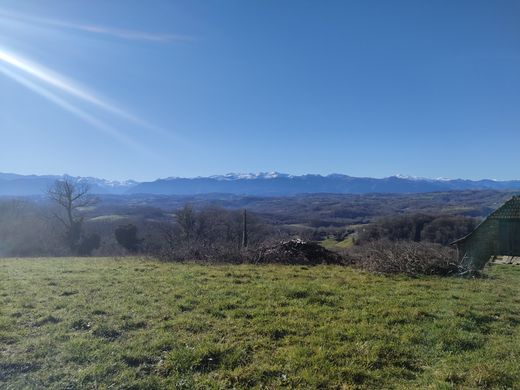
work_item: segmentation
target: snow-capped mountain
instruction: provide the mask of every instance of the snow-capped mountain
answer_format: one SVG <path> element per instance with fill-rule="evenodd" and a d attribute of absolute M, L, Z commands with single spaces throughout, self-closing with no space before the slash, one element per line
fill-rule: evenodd
<path fill-rule="evenodd" d="M 209 176 L 209 178 L 219 180 L 239 180 L 246 179 L 244 180 L 265 179 L 273 179 L 285 177 L 293 177 L 292 175 L 276 172 L 262 172 L 258 173 L 230 173 L 223 175 L 217 175 Z"/>
<path fill-rule="evenodd" d="M 399 175 L 383 178 L 354 177 L 342 174 L 319 175 L 309 174 L 299 176 L 275 172 L 252 174 L 253 173 L 242 174 L 233 173 L 208 177 L 160 179 L 152 182 L 141 183 L 131 188 L 128 193 L 158 194 L 167 195 L 171 194 L 186 195 L 209 193 L 227 193 L 258 196 L 280 196 L 304 193 L 349 193 L 353 194 L 374 193 L 414 193 L 440 191 L 482 189 L 520 189 L 520 181 L 505 181 L 483 180 L 475 181 L 459 179 L 432 179 Z"/>
<path fill-rule="evenodd" d="M 75 182 L 87 183 L 91 188 L 92 192 L 98 194 L 122 194 L 127 192 L 131 188 L 139 183 L 131 180 L 123 181 L 113 181 L 91 177 L 75 177 L 68 175 L 44 175 L 40 176 L 36 175 L 22 175 L 6 173 L 0 173 L 0 195 L 18 196 L 39 195 L 44 194 L 49 187 L 57 180 L 69 179 Z"/>
<path fill-rule="evenodd" d="M 112 189 L 119 192 L 119 189 L 128 189 L 138 184 L 138 182 L 133 180 L 119 181 L 109 180 L 92 177 L 74 177 L 65 175 L 62 177 L 67 177 L 73 180 L 80 182 L 85 182 L 90 185 L 108 190 Z"/>
<path fill-rule="evenodd" d="M 448 179 L 444 178 L 434 179 L 397 175 L 384 178 L 354 177 L 342 174 L 321 175 L 309 174 L 299 176 L 275 172 L 264 172 L 262 173 L 232 173 L 207 177 L 184 178 L 174 177 L 147 182 L 125 181 L 111 181 L 92 177 L 50 176 L 23 175 L 0 173 L 0 195 L 20 196 L 29 195 L 42 195 L 55 180 L 66 178 L 79 182 L 85 182 L 89 184 L 93 193 L 100 194 L 145 194 L 168 195 L 189 195 L 211 193 L 224 193 L 257 196 L 282 196 L 306 193 L 334 193 L 353 194 L 376 193 L 415 193 L 441 191 L 495 189 L 495 190 L 520 189 L 520 181 L 501 181 L 486 179 L 477 181 L 461 179 Z"/>

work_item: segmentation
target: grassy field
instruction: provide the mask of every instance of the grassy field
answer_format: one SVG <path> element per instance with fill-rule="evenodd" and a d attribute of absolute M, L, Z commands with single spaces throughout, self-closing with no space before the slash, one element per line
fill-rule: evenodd
<path fill-rule="evenodd" d="M 136 259 L 70 259 L 0 259 L 0 388 L 181 388 L 369 388 L 520 388 L 520 266 L 495 266 L 488 270 L 489 278 L 479 279 L 386 277 L 335 266 L 205 266 L 189 264 L 167 264 Z"/>
<path fill-rule="evenodd" d="M 323 240 L 319 243 L 325 248 L 329 250 L 336 251 L 341 251 L 349 248 L 353 246 L 354 244 L 354 240 L 353 236 L 350 236 L 341 241 L 337 241 L 333 238 L 328 238 L 324 240 Z"/>

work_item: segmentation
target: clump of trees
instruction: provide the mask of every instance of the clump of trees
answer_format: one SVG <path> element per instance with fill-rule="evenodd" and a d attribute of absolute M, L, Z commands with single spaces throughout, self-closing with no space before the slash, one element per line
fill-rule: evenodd
<path fill-rule="evenodd" d="M 130 253 L 134 254 L 138 252 L 142 249 L 142 245 L 144 240 L 138 237 L 138 229 L 136 225 L 129 223 L 131 224 L 121 225 L 115 229 L 114 234 L 117 242 Z"/>
<path fill-rule="evenodd" d="M 476 228 L 477 222 L 476 218 L 456 216 L 442 216 L 432 220 L 431 222 L 424 226 L 424 228 L 421 233 L 421 240 L 429 241 L 437 244 L 447 245 L 457 239 L 465 236 L 472 232 Z"/>
<path fill-rule="evenodd" d="M 58 239 L 53 221 L 48 218 L 48 211 L 46 208 L 24 199 L 5 199 L 0 201 L 0 257 L 19 256 L 19 257 L 61 255 L 65 253 L 60 239 Z"/>
<path fill-rule="evenodd" d="M 276 232 L 268 225 L 264 223 L 256 216 L 250 213 L 246 214 L 242 211 L 224 209 L 216 207 L 208 207 L 197 211 L 189 203 L 175 212 L 175 223 L 162 226 L 162 244 L 159 254 L 161 258 L 171 260 L 192 260 L 238 262 L 243 260 L 246 248 L 250 249 L 267 240 L 276 236 Z"/>
<path fill-rule="evenodd" d="M 361 230 L 359 234 L 359 243 L 378 240 L 401 241 L 410 241 L 417 242 L 426 241 L 443 245 L 447 245 L 451 242 L 470 233 L 476 226 L 477 222 L 475 218 L 460 216 L 437 216 L 421 214 L 415 214 L 401 216 L 385 217 Z"/>

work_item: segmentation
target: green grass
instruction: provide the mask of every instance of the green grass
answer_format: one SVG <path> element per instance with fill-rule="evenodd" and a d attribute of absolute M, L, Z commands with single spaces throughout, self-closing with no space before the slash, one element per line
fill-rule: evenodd
<path fill-rule="evenodd" d="M 89 219 L 90 222 L 103 222 L 101 221 L 111 222 L 120 221 L 128 219 L 128 216 L 124 215 L 118 215 L 114 214 L 112 215 L 103 215 L 92 218 Z"/>
<path fill-rule="evenodd" d="M 335 266 L 275 266 L 166 264 L 136 259 L 12 259 L 0 260 L 0 388 L 135 388 L 292 388 L 520 388 L 520 267 L 494 266 L 488 272 L 489 278 L 479 279 L 386 277 Z"/>
<path fill-rule="evenodd" d="M 348 237 L 340 241 L 338 241 L 333 238 L 328 238 L 324 240 L 323 240 L 319 243 L 325 248 L 329 250 L 335 251 L 339 251 L 347 249 L 353 246 L 354 244 L 354 240 L 353 236 L 348 236 Z"/>

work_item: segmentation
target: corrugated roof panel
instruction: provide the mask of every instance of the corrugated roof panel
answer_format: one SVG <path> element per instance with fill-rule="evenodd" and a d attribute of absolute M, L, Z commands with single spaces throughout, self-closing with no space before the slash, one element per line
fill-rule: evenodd
<path fill-rule="evenodd" d="M 491 219 L 520 219 L 520 196 L 515 196 L 508 201 L 502 206 L 491 214 L 488 218 Z"/>

